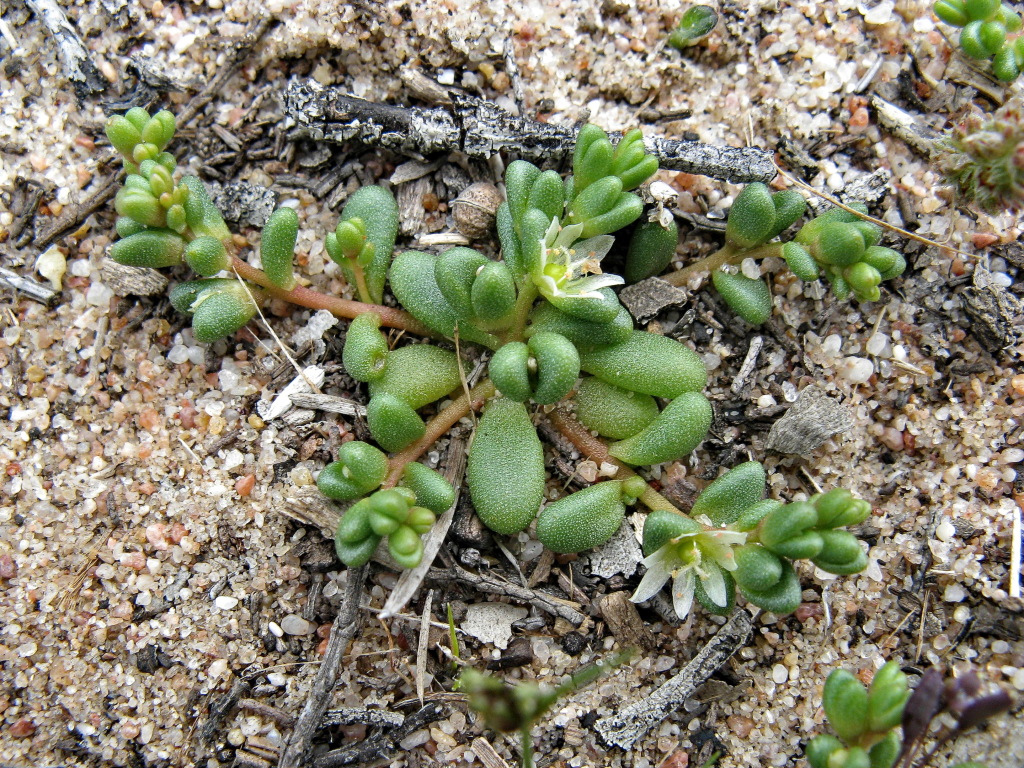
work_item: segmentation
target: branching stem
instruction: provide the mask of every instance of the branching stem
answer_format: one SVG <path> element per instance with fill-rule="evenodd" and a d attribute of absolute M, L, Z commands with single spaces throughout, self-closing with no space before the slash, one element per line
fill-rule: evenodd
<path fill-rule="evenodd" d="M 737 250 L 732 246 L 726 245 L 715 253 L 690 265 L 663 277 L 666 281 L 675 286 L 682 286 L 688 283 L 691 278 L 702 273 L 710 273 L 726 264 L 737 265 L 746 258 L 763 259 L 772 256 L 782 256 L 782 243 L 769 243 L 752 249 L 744 250 Z"/>
<path fill-rule="evenodd" d="M 468 397 L 464 394 L 438 413 L 427 423 L 424 435 L 418 440 L 391 458 L 388 474 L 382 485 L 383 489 L 393 487 L 400 481 L 405 466 L 416 460 L 424 453 L 457 422 L 473 410 L 477 410 L 491 397 L 495 394 L 496 389 L 490 379 L 485 379 L 468 392 Z"/>
<path fill-rule="evenodd" d="M 324 309 L 338 317 L 351 319 L 368 312 L 373 312 L 379 315 L 384 325 L 420 335 L 432 337 L 436 335 L 405 311 L 389 307 L 334 297 L 300 286 L 287 290 L 276 287 L 263 272 L 237 257 L 232 256 L 232 268 L 241 278 L 261 286 L 273 297 L 301 306 L 316 310 Z"/>
<path fill-rule="evenodd" d="M 562 408 L 557 408 L 547 415 L 553 426 L 587 457 L 599 463 L 610 462 L 619 468 L 614 479 L 624 480 L 637 475 L 630 467 L 609 455 L 607 445 L 601 440 L 593 435 L 578 421 Z M 684 514 L 667 499 L 648 485 L 639 500 L 652 510 L 666 510 Z"/>

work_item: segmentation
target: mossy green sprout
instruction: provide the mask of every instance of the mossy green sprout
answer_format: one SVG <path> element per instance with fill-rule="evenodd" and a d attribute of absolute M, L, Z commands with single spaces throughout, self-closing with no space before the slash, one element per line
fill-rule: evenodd
<path fill-rule="evenodd" d="M 521 740 L 521 758 L 520 763 L 523 768 L 533 768 L 533 742 L 531 730 L 559 699 L 587 685 L 628 661 L 633 654 L 633 650 L 625 650 L 614 655 L 605 661 L 593 664 L 578 670 L 565 682 L 553 689 L 533 682 L 522 681 L 510 686 L 501 680 L 468 667 L 463 670 L 458 685 L 459 689 L 468 696 L 470 708 L 483 716 L 486 726 L 498 732 L 519 732 Z"/>
<path fill-rule="evenodd" d="M 958 198 L 962 201 L 975 204 L 983 210 L 993 213 L 1003 210 L 1017 211 L 1024 207 L 1024 104 L 1019 97 L 1010 100 L 989 117 L 972 114 L 953 128 L 945 142 L 947 151 L 940 157 L 939 166 L 949 182 L 955 186 Z"/>
<path fill-rule="evenodd" d="M 809 557 L 848 573 L 861 550 L 816 517 L 809 529 L 793 533 L 764 509 L 766 523 L 725 533 L 675 529 L 705 518 L 684 518 L 630 469 L 681 459 L 695 449 L 709 431 L 713 411 L 702 391 L 708 378 L 701 357 L 677 340 L 635 329 L 633 320 L 612 289 L 625 279 L 602 268 L 617 231 L 639 220 L 644 207 L 635 190 L 658 169 L 638 130 L 629 131 L 616 143 L 593 124 L 579 130 L 569 178 L 520 160 L 506 170 L 507 199 L 497 211 L 500 259 L 463 246 L 436 255 L 412 250 L 394 256 L 399 210 L 389 190 L 378 186 L 363 187 L 352 194 L 324 245 L 361 301 L 328 297 L 300 285 L 292 270 L 301 216 L 289 207 L 273 212 L 259 239 L 260 270 L 245 262 L 200 179 L 186 175 L 175 181 L 175 160 L 164 150 L 173 135 L 173 117 L 134 110 L 107 123 L 111 140 L 124 156 L 130 175 L 117 201 L 121 239 L 110 251 L 121 262 L 153 267 L 187 264 L 203 278 L 176 285 L 170 296 L 175 307 L 191 316 L 196 339 L 211 342 L 239 330 L 270 297 L 351 318 L 341 359 L 346 372 L 369 390 L 366 421 L 373 442 L 348 442 L 316 479 L 321 492 L 346 506 L 335 537 L 338 556 L 351 567 L 365 563 L 382 545 L 402 568 L 420 563 L 423 535 L 456 498 L 451 483 L 416 460 L 474 407 L 483 411 L 469 451 L 465 481 L 482 522 L 499 535 L 517 534 L 537 520 L 537 537 L 555 552 L 574 553 L 602 545 L 616 533 L 629 506 L 641 502 L 655 510 L 649 529 L 668 531 L 655 549 L 675 538 L 673 552 L 701 577 L 693 590 L 711 590 L 708 605 L 724 606 L 733 579 L 691 561 L 706 550 L 712 565 L 736 548 L 760 547 L 758 571 L 740 564 L 735 578 L 748 595 L 767 593 L 760 603 L 791 611 L 795 580 L 788 558 Z M 547 477 L 537 422 L 546 417 L 566 433 L 586 434 L 619 469 L 616 476 L 544 505 Z M 755 187 L 734 206 L 726 246 L 738 252 L 758 248 L 798 218 L 803 209 L 790 194 L 764 195 Z M 627 273 L 662 269 L 674 252 L 676 232 L 659 219 L 656 231 L 642 223 L 631 246 Z M 458 343 L 479 345 L 490 352 L 486 378 L 469 388 L 470 365 L 457 355 Z M 407 337 L 395 347 L 381 329 L 396 327 L 429 338 L 422 343 Z M 820 542 L 793 553 L 792 537 Z M 383 305 L 387 287 L 403 309 Z M 813 259 L 819 251 L 816 238 L 808 239 Z M 721 553 L 709 542 L 725 541 Z"/>
<path fill-rule="evenodd" d="M 724 247 L 710 257 L 669 275 L 666 280 L 680 286 L 702 271 L 710 271 L 713 284 L 728 305 L 749 324 L 759 325 L 767 321 L 772 312 L 772 296 L 764 280 L 743 274 L 737 267 L 746 259 L 758 260 L 773 256 L 783 259 L 792 273 L 802 281 L 809 282 L 824 276 L 836 298 L 842 300 L 852 296 L 863 303 L 880 299 L 880 284 L 901 275 L 907 266 L 903 256 L 893 249 L 878 245 L 881 235 L 881 228 L 844 209 L 833 208 L 804 224 L 790 241 L 774 240 L 803 216 L 807 204 L 794 189 L 772 193 L 765 184 L 755 183 L 746 186 L 737 196 L 728 215 Z M 866 207 L 856 202 L 850 207 L 862 214 L 868 213 Z"/>
<path fill-rule="evenodd" d="M 811 497 L 808 501 L 787 504 L 763 498 L 766 477 L 763 467 L 757 462 L 745 462 L 711 483 L 698 498 L 687 516 L 674 511 L 656 510 L 646 518 L 643 534 L 646 573 L 632 598 L 635 603 L 649 600 L 671 579 L 674 610 L 681 619 L 689 613 L 695 600 L 713 613 L 726 614 L 732 611 L 737 588 L 750 603 L 775 613 L 790 613 L 801 603 L 801 588 L 791 561 L 806 558 L 822 569 L 835 574 L 851 574 L 865 569 L 867 557 L 855 535 L 841 528 L 862 522 L 870 513 L 870 505 L 841 488 Z"/>
<path fill-rule="evenodd" d="M 1024 38 L 1021 34 L 1022 26 L 1021 16 L 1009 5 L 996 0 L 938 0 L 933 7 L 936 16 L 949 25 L 961 28 L 958 43 L 961 51 L 971 59 L 990 62 L 993 74 L 1003 82 L 1014 82 L 1024 68 Z"/>
<path fill-rule="evenodd" d="M 698 43 L 710 34 L 718 23 L 718 15 L 713 7 L 705 5 L 697 5 L 689 8 L 680 19 L 676 28 L 670 35 L 668 39 L 669 45 L 681 51 Z"/>

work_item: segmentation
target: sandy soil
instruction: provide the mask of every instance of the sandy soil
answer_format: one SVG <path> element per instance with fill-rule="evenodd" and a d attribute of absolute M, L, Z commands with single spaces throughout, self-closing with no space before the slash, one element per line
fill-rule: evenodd
<path fill-rule="evenodd" d="M 722 766 L 801 765 L 801 743 L 820 730 L 820 686 L 836 665 L 869 675 L 889 658 L 913 667 L 974 665 L 985 678 L 1024 692 L 1022 600 L 1009 596 L 1012 523 L 1018 515 L 1024 388 L 1016 345 L 994 353 L 981 347 L 959 292 L 979 264 L 1015 290 L 1023 276 L 1003 249 L 1020 235 L 1020 220 L 956 209 L 936 172 L 899 141 L 881 131 L 866 106 L 870 88 L 894 87 L 902 71 L 912 73 L 911 91 L 932 106 L 922 120 L 941 129 L 965 93 L 941 82 L 951 51 L 926 2 L 727 2 L 712 38 L 684 57 L 663 43 L 683 4 L 617 0 L 543 3 L 427 2 L 141 2 L 110 16 L 111 2 L 78 2 L 66 8 L 109 86 L 104 94 L 77 101 L 42 25 L 20 5 L 5 5 L 2 17 L 19 49 L 0 42 L 0 246 L 3 266 L 30 277 L 42 248 L 10 236 L 34 183 L 44 190 L 33 222 L 39 233 L 106 184 L 113 170 L 103 133 L 104 103 L 131 95 L 128 57 L 137 54 L 176 84 L 164 101 L 178 112 L 217 74 L 252 17 L 266 9 L 281 19 L 173 145 L 201 176 L 266 185 L 300 205 L 302 270 L 321 290 L 344 290 L 320 240 L 338 216 L 313 190 L 336 164 L 353 171 L 328 189 L 336 207 L 354 184 L 388 176 L 403 159 L 352 146 L 326 154 L 307 143 L 288 144 L 278 96 L 290 76 L 311 76 L 372 100 L 409 104 L 408 73 L 414 71 L 516 108 L 501 48 L 511 39 L 529 112 L 569 124 L 583 114 L 610 131 L 639 125 L 651 133 L 775 149 L 783 139 L 811 154 L 810 184 L 835 192 L 877 168 L 892 171 L 892 181 L 875 214 L 963 251 L 908 245 L 909 271 L 875 304 L 839 303 L 771 266 L 777 313 L 753 378 L 738 394 L 730 389 L 754 334 L 704 300 L 695 304 L 698 322 L 685 338 L 707 361 L 718 419 L 712 435 L 687 463 L 657 469 L 656 478 L 698 488 L 748 455 L 767 464 L 770 496 L 787 499 L 842 484 L 873 503 L 866 573 L 836 580 L 802 568 L 805 604 L 795 617 L 758 616 L 753 641 L 724 666 L 718 681 L 627 752 L 601 748 L 592 721 L 651 691 L 685 664 L 722 622 L 701 613 L 680 628 L 643 609 L 647 648 L 624 669 L 564 701 L 535 733 L 539 754 L 556 765 L 681 766 L 718 747 Z M 317 574 L 309 567 L 319 531 L 294 524 L 283 512 L 354 425 L 319 411 L 308 423 L 265 422 L 256 415 L 255 401 L 278 391 L 291 376 L 262 325 L 212 346 L 199 345 L 160 296 L 119 298 L 101 265 L 113 237 L 113 208 L 106 204 L 54 244 L 68 264 L 58 303 L 52 309 L 5 290 L 0 298 L 0 760 L 11 765 L 215 766 L 269 761 L 289 726 L 271 710 L 233 709 L 204 741 L 211 705 L 258 663 L 247 698 L 294 716 L 306 696 L 347 576 L 341 565 Z M 371 577 L 362 628 L 347 657 L 332 706 L 413 709 L 421 593 L 403 618 L 376 620 L 396 577 L 377 567 Z M 573 567 L 581 610 L 594 616 L 581 652 L 565 639 L 569 628 L 533 607 L 515 630 L 525 662 L 504 675 L 553 682 L 619 644 L 595 606 L 604 594 L 632 590 L 638 577 L 595 577 L 583 557 Z M 404 738 L 391 765 L 479 764 L 481 734 L 512 764 L 517 747 L 483 728 L 451 689 L 445 656 L 430 652 L 426 692 L 446 706 L 442 719 Z M 813 381 L 848 406 L 855 427 L 805 457 L 765 454 L 766 431 L 784 406 Z M 1016 713 L 959 742 L 957 755 L 1019 767 L 1024 729 Z M 720 216 L 739 188 L 707 179 L 662 173 L 680 191 L 681 210 Z M 445 205 L 455 185 L 441 170 L 408 195 L 436 191 L 442 206 L 408 222 L 404 248 L 416 234 L 451 228 Z M 434 618 L 489 600 L 489 596 L 449 584 L 434 589 Z M 462 656 L 477 667 L 509 653 L 466 636 Z M 507 544 L 529 574 L 541 551 L 527 533 Z M 270 323 L 285 340 L 306 324 L 310 313 L 281 311 Z M 476 566 L 516 578 L 504 554 L 491 546 Z M 715 237 L 695 232 L 680 250 L 679 262 L 710 249 Z M 367 736 L 366 725 L 334 728 L 335 747 Z M 336 371 L 328 383 L 340 394 L 350 385 Z M 455 161 L 484 178 L 489 167 Z M 857 85 L 878 64 L 869 86 Z"/>

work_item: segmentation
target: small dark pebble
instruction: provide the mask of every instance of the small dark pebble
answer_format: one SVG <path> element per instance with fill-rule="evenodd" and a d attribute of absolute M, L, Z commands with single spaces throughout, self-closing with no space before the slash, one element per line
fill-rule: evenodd
<path fill-rule="evenodd" d="M 499 658 L 495 660 L 488 661 L 486 666 L 487 670 L 503 670 L 530 664 L 533 660 L 532 646 L 530 640 L 524 636 L 513 640 Z"/>
<path fill-rule="evenodd" d="M 562 637 L 561 645 L 562 651 L 571 656 L 578 656 L 586 647 L 588 642 L 586 637 L 577 632 L 571 631 Z"/>
<path fill-rule="evenodd" d="M 174 661 L 168 656 L 155 644 L 149 644 L 139 651 L 135 659 L 135 663 L 140 672 L 147 674 L 151 674 L 161 668 L 168 668 L 174 665 Z"/>
<path fill-rule="evenodd" d="M 468 548 L 461 551 L 458 556 L 460 564 L 468 568 L 475 568 L 480 565 L 482 559 L 480 551 L 474 548 Z"/>
<path fill-rule="evenodd" d="M 599 714 L 595 711 L 589 711 L 580 718 L 581 727 L 585 729 L 591 729 L 599 718 Z"/>

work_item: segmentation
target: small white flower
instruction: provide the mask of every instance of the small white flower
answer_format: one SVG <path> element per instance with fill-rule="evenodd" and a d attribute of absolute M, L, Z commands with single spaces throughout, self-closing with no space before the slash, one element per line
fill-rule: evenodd
<path fill-rule="evenodd" d="M 600 264 L 611 248 L 615 238 L 608 235 L 600 235 L 584 240 L 577 240 L 584 227 L 580 224 L 562 227 L 557 216 L 552 221 L 541 243 L 541 263 L 531 276 L 541 295 L 548 299 L 567 298 L 602 298 L 599 289 L 624 283 L 624 279 L 618 275 L 602 274 Z"/>
<path fill-rule="evenodd" d="M 679 535 L 642 561 L 647 570 L 631 600 L 638 603 L 648 600 L 658 593 L 669 580 L 673 580 L 672 592 L 674 609 L 679 619 L 684 619 L 691 610 L 698 578 L 706 595 L 715 605 L 726 606 L 729 597 L 724 572 L 737 569 L 732 547 L 746 543 L 747 534 L 720 528 Z"/>

